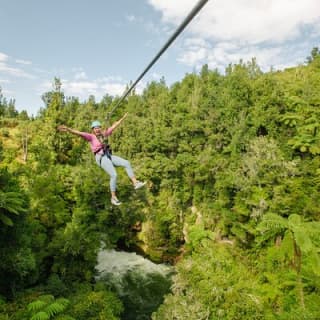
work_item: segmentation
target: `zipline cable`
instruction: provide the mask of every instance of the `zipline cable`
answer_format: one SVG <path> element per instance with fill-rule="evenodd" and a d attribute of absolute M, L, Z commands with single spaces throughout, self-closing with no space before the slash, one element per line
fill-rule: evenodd
<path fill-rule="evenodd" d="M 172 43 L 185 28 L 197 14 L 202 8 L 209 0 L 200 0 L 184 20 L 174 33 L 165 44 L 158 53 L 148 65 L 145 69 L 136 80 L 127 90 L 122 96 L 118 102 L 108 114 L 107 118 L 105 119 L 109 119 L 111 115 L 115 110 L 128 95 L 137 84 L 161 56 L 168 48 Z"/>

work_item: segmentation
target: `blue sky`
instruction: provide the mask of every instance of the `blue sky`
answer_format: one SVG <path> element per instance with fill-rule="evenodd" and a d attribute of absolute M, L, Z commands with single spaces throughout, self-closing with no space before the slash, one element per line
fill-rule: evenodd
<path fill-rule="evenodd" d="M 194 0 L 47 0 L 0 0 L 0 85 L 3 95 L 8 99 L 15 99 L 16 108 L 35 115 L 43 104 L 40 96 L 45 92 L 51 90 L 54 77 L 60 78 L 65 96 L 76 96 L 83 102 L 91 95 L 95 95 L 97 102 L 107 93 L 111 95 L 120 95 L 124 92 L 126 84 L 136 79 L 198 1 Z M 320 46 L 320 0 L 209 0 L 198 16 L 190 24 L 142 80 L 138 86 L 138 92 L 142 90 L 148 82 L 164 77 L 168 85 L 181 80 L 186 73 L 199 71 L 202 65 L 206 63 L 212 68 L 217 68 L 222 72 L 229 63 L 237 63 L 241 59 L 247 61 L 255 56 L 260 67 L 266 72 L 271 68 L 280 69 L 304 63 L 312 48 Z"/>

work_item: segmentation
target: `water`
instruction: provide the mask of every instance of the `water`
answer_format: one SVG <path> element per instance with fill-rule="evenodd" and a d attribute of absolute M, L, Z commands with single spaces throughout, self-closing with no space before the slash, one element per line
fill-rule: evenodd
<path fill-rule="evenodd" d="M 170 291 L 171 281 L 171 276 L 173 272 L 173 267 L 162 264 L 156 264 L 134 253 L 120 252 L 113 250 L 101 250 L 98 255 L 98 263 L 96 267 L 99 274 L 98 279 L 104 281 L 110 289 L 116 292 L 121 299 L 124 305 L 125 311 L 122 318 L 124 320 L 150 320 L 152 312 L 156 310 L 163 301 L 164 295 Z"/>

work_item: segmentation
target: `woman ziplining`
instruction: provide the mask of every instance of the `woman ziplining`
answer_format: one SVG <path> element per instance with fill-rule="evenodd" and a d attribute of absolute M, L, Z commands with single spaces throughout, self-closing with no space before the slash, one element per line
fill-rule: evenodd
<path fill-rule="evenodd" d="M 111 150 L 107 142 L 107 138 L 120 123 L 124 120 L 127 115 L 127 112 L 121 119 L 117 121 L 109 128 L 104 131 L 101 128 L 101 123 L 98 121 L 93 121 L 91 127 L 93 133 L 81 132 L 62 125 L 57 128 L 61 131 L 68 132 L 82 137 L 90 143 L 92 152 L 94 153 L 97 164 L 107 172 L 110 176 L 111 203 L 115 205 L 119 205 L 121 204 L 116 195 L 116 191 L 117 173 L 115 167 L 121 166 L 125 168 L 127 173 L 133 184 L 135 189 L 139 189 L 145 185 L 145 182 L 138 181 L 135 176 L 129 161 L 112 154 Z M 209 0 L 199 0 L 198 2 L 177 29 L 144 70 L 135 81 L 122 96 L 118 102 L 108 114 L 107 119 L 109 119 L 111 115 L 115 110 L 129 94 L 137 84 L 160 57 L 168 48 L 178 36 Z"/>
<path fill-rule="evenodd" d="M 69 132 L 73 134 L 81 137 L 90 143 L 91 151 L 94 153 L 96 162 L 105 172 L 109 174 L 110 178 L 111 204 L 118 206 L 122 203 L 118 199 L 116 194 L 117 184 L 117 172 L 115 167 L 124 167 L 128 176 L 131 180 L 133 184 L 134 189 L 138 189 L 144 186 L 146 182 L 142 182 L 136 179 L 134 172 L 129 161 L 118 156 L 112 154 L 112 151 L 108 143 L 107 137 L 111 135 L 113 131 L 117 128 L 126 117 L 128 113 L 126 113 L 121 119 L 115 122 L 107 129 L 103 130 L 100 122 L 96 120 L 92 122 L 91 127 L 92 133 L 84 132 L 79 131 L 68 127 L 64 125 L 60 125 L 58 128 L 59 131 L 64 132 Z"/>

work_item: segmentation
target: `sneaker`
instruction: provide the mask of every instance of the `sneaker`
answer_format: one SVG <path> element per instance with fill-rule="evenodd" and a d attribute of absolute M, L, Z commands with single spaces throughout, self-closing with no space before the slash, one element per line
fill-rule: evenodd
<path fill-rule="evenodd" d="M 111 198 L 111 202 L 112 204 L 117 206 L 121 205 L 121 202 L 116 198 Z"/>
<path fill-rule="evenodd" d="M 136 190 L 142 187 L 147 183 L 145 182 L 137 181 L 134 186 L 135 191 Z"/>

